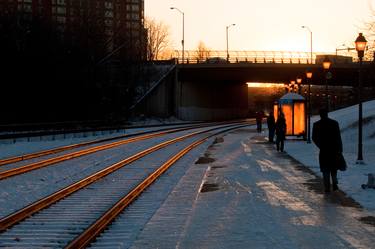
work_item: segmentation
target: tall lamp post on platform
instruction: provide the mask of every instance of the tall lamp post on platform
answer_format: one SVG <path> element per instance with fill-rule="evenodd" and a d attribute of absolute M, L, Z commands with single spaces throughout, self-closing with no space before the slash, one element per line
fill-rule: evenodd
<path fill-rule="evenodd" d="M 179 9 L 175 7 L 170 7 L 171 10 L 176 10 L 180 13 L 182 14 L 182 42 L 181 40 L 182 48 L 182 62 L 184 65 L 184 53 L 185 51 L 184 47 L 185 43 L 184 34 L 185 33 L 184 30 L 185 30 L 184 23 L 184 12 Z"/>
<path fill-rule="evenodd" d="M 314 63 L 313 62 L 313 35 L 311 29 L 307 26 L 303 26 L 301 27 L 307 29 L 310 33 L 310 64 Z"/>
<path fill-rule="evenodd" d="M 291 80 L 290 82 L 291 90 L 292 93 L 295 93 L 295 82 L 296 84 L 295 80 Z"/>
<path fill-rule="evenodd" d="M 364 164 L 362 152 L 362 102 L 362 98 L 361 94 L 362 88 L 362 61 L 364 56 L 364 52 L 366 48 L 367 41 L 361 32 L 360 34 L 359 32 L 359 36 L 356 38 L 355 43 L 359 59 L 359 72 L 358 93 L 359 109 L 358 126 L 358 152 L 356 164 Z"/>
<path fill-rule="evenodd" d="M 308 131 L 307 143 L 311 143 L 311 114 L 312 110 L 311 105 L 311 82 L 310 82 L 312 78 L 313 74 L 311 69 L 308 69 L 306 72 L 306 79 L 308 86 Z"/>
<path fill-rule="evenodd" d="M 322 64 L 323 64 L 323 68 L 326 73 L 325 74 L 325 85 L 326 103 L 326 108 L 328 112 L 329 110 L 329 105 L 328 88 L 328 80 L 331 76 L 330 72 L 329 71 L 331 64 L 331 62 L 328 57 L 329 56 L 325 56 L 325 57 Z"/>
<path fill-rule="evenodd" d="M 227 60 L 229 63 L 229 36 L 228 32 L 229 28 L 236 25 L 237 24 L 232 24 L 227 26 L 226 27 L 226 42 L 227 56 Z"/>
<path fill-rule="evenodd" d="M 287 94 L 289 92 L 290 88 L 290 87 L 289 83 L 284 83 L 285 90 L 285 94 Z"/>
<path fill-rule="evenodd" d="M 298 89 L 298 94 L 301 94 L 301 90 L 302 78 L 298 76 L 296 80 Z"/>

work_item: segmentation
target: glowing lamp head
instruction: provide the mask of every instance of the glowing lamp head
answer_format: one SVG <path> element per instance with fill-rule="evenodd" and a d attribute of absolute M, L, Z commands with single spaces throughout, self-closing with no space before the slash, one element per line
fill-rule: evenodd
<path fill-rule="evenodd" d="M 355 41 L 356 49 L 358 53 L 358 57 L 362 58 L 364 56 L 364 52 L 366 48 L 367 42 L 367 41 L 363 35 L 364 34 L 360 33 L 359 34 Z"/>
<path fill-rule="evenodd" d="M 306 72 L 306 78 L 311 79 L 313 75 L 311 68 L 310 70 L 309 68 Z"/>
<path fill-rule="evenodd" d="M 331 65 L 331 62 L 328 57 L 329 56 L 325 56 L 325 57 L 322 64 L 323 64 L 323 68 L 326 70 L 330 70 L 329 69 Z"/>
<path fill-rule="evenodd" d="M 302 78 L 300 77 L 299 76 L 296 80 L 298 85 L 302 83 Z"/>

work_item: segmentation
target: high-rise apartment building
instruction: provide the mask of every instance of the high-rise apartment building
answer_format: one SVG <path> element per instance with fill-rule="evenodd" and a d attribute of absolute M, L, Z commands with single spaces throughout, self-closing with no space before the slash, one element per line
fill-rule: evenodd
<path fill-rule="evenodd" d="M 72 38 L 73 40 L 84 32 L 88 33 L 92 36 L 96 36 L 96 41 L 105 45 L 109 52 L 122 48 L 126 49 L 126 54 L 141 59 L 145 58 L 145 45 L 146 41 L 144 25 L 144 0 L 0 0 L 0 12 L 3 14 L 16 14 L 27 20 L 31 20 L 34 18 L 42 19 L 52 24 L 64 35 Z"/>

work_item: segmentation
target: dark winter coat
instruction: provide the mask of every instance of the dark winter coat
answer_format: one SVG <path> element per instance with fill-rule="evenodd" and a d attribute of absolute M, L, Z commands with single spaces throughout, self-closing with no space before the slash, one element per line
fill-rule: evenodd
<path fill-rule="evenodd" d="M 283 140 L 285 139 L 286 129 L 286 121 L 284 117 L 278 117 L 278 118 L 275 125 L 276 137 L 277 135 L 278 140 Z"/>
<path fill-rule="evenodd" d="M 264 115 L 263 116 L 263 112 L 258 112 L 256 116 L 256 121 L 257 123 L 261 123 L 263 119 Z"/>
<path fill-rule="evenodd" d="M 275 119 L 273 115 L 269 115 L 267 118 L 267 125 L 269 130 L 274 130 L 275 128 Z"/>
<path fill-rule="evenodd" d="M 328 171 L 331 169 L 335 169 L 336 154 L 342 153 L 342 143 L 339 125 L 338 122 L 329 118 L 324 118 L 314 123 L 313 127 L 312 140 L 320 150 L 319 156 L 320 170 L 323 172 Z"/>

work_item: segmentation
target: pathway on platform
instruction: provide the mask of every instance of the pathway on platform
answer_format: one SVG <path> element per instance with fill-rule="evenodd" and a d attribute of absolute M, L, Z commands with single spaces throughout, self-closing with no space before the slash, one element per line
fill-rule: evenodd
<path fill-rule="evenodd" d="M 370 215 L 340 191 L 326 196 L 322 193 L 321 179 L 286 154 L 276 152 L 272 145 L 266 142 L 265 138 L 256 134 L 252 129 L 242 129 L 233 132 L 216 141 L 206 152 L 205 157 L 200 158 L 199 163 L 192 165 L 161 206 L 134 239 L 131 248 L 257 248 L 283 248 L 287 249 L 300 248 L 334 249 L 339 248 L 375 248 L 375 227 L 359 220 Z"/>

